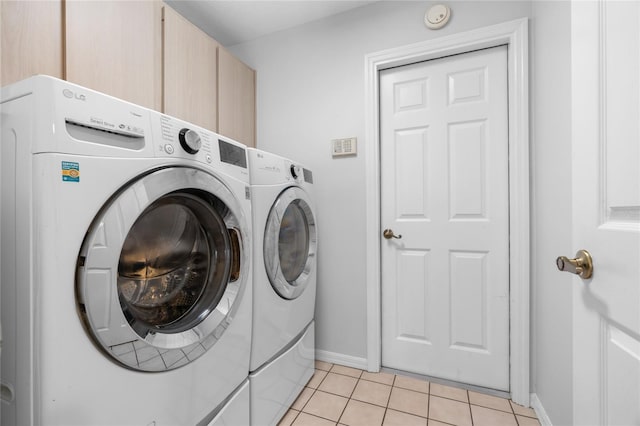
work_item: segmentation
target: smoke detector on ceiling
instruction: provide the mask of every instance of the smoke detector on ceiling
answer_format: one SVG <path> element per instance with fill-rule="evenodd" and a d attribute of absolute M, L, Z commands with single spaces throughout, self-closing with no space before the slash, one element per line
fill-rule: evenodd
<path fill-rule="evenodd" d="M 426 26 L 431 29 L 439 29 L 445 26 L 448 22 L 451 16 L 451 11 L 449 7 L 442 4 L 438 4 L 433 6 L 425 13 L 424 20 Z"/>

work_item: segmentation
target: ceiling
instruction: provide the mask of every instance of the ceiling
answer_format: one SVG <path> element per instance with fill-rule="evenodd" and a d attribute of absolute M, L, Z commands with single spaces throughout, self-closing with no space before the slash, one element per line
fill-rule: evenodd
<path fill-rule="evenodd" d="M 379 0 L 286 0 L 280 1 L 264 0 L 260 1 L 250 0 L 166 0 L 168 4 L 187 19 L 207 33 L 224 46 L 229 46 L 253 40 L 269 34 L 344 12 L 351 9 L 367 5 Z"/>

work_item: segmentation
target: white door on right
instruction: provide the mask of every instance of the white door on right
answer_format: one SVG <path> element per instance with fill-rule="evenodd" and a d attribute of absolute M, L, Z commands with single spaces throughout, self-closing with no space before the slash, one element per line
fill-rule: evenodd
<path fill-rule="evenodd" d="M 594 266 L 593 275 L 588 279 L 574 278 L 573 320 L 574 399 L 573 403 L 574 425 L 640 425 L 640 1 L 604 1 L 572 1 L 572 73 L 573 229 L 572 253 L 557 253 L 571 258 L 578 249 L 591 252 Z"/>
<path fill-rule="evenodd" d="M 381 239 L 382 291 L 382 362 L 383 366 L 500 390 L 509 390 L 509 228 L 507 46 L 492 48 L 380 71 L 381 223 L 397 234 L 394 239 L 387 231 L 386 239 Z"/>

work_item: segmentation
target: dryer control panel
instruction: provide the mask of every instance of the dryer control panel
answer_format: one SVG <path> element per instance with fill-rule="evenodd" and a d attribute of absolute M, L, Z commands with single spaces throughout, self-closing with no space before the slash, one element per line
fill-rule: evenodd
<path fill-rule="evenodd" d="M 290 169 L 290 173 L 293 178 L 297 180 L 301 175 L 301 167 L 295 164 L 291 164 Z"/>
<path fill-rule="evenodd" d="M 303 181 L 312 185 L 313 181 L 312 172 L 309 170 L 297 164 L 291 164 L 290 169 L 290 173 L 292 178 L 297 181 Z"/>
<path fill-rule="evenodd" d="M 248 151 L 252 177 L 251 175 L 252 184 L 262 185 L 281 184 L 295 184 L 300 185 L 313 184 L 313 176 L 311 171 L 298 163 L 295 163 L 290 160 L 272 153 L 249 147 Z"/>

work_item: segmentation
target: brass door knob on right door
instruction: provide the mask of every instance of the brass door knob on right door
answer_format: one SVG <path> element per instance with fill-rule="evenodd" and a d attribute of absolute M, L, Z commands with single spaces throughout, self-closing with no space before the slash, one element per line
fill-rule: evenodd
<path fill-rule="evenodd" d="M 561 256 L 556 259 L 556 264 L 559 270 L 573 273 L 580 276 L 581 278 L 586 279 L 591 277 L 593 273 L 593 263 L 592 258 L 589 252 L 585 250 L 578 250 L 575 258 L 571 259 L 564 256 Z"/>
<path fill-rule="evenodd" d="M 402 237 L 402 235 L 395 235 L 392 229 L 385 229 L 383 232 L 383 234 L 384 238 L 389 239 L 393 238 L 397 239 L 401 239 Z"/>

